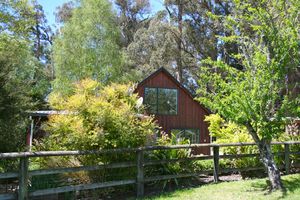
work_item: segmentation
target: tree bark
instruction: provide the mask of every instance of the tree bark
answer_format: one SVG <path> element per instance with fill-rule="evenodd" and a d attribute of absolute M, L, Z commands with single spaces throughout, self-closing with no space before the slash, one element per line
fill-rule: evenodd
<path fill-rule="evenodd" d="M 270 140 L 262 139 L 259 138 L 257 133 L 251 125 L 250 123 L 247 123 L 246 126 L 249 132 L 253 139 L 257 144 L 259 149 L 261 161 L 266 169 L 270 183 L 271 190 L 284 190 L 283 184 L 282 184 L 280 172 L 276 165 L 275 160 L 274 162 L 274 157 L 271 150 L 271 142 Z"/>
<path fill-rule="evenodd" d="M 182 21 L 183 9 L 183 5 L 181 1 L 182 0 L 177 0 L 178 10 L 178 27 L 179 35 L 177 39 L 177 43 L 178 53 L 176 60 L 177 64 L 177 68 L 179 80 L 177 80 L 181 83 L 183 83 L 183 72 L 182 55 L 182 32 L 183 28 Z"/>
<path fill-rule="evenodd" d="M 35 14 L 35 29 L 36 33 L 35 31 L 36 36 L 35 47 L 35 56 L 40 62 L 41 50 L 41 41 L 40 34 L 39 19 L 39 11 L 37 10 Z"/>
<path fill-rule="evenodd" d="M 277 189 L 283 190 L 283 184 L 282 184 L 280 172 L 276 165 L 276 164 L 274 161 L 274 157 L 271 150 L 271 146 L 269 141 L 261 140 L 258 144 L 260 154 L 260 158 L 265 167 L 267 171 L 269 180 L 270 182 L 271 190 L 279 190 Z"/>

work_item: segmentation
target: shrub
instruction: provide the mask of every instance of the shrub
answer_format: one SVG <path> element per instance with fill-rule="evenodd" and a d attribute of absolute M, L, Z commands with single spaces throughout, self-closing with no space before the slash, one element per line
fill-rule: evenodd
<path fill-rule="evenodd" d="M 191 161 L 181 162 L 183 161 L 179 162 L 176 162 L 161 164 L 153 166 L 146 168 L 146 176 L 169 175 L 173 175 L 192 172 L 193 170 L 192 163 Z M 186 158 L 190 157 L 191 153 L 191 149 L 168 149 L 166 150 L 155 150 L 149 153 L 148 157 L 145 157 L 152 160 L 166 160 L 175 159 Z M 161 133 L 161 135 L 157 140 L 157 145 L 160 146 L 168 146 L 182 144 L 189 144 L 189 140 L 183 139 L 178 142 L 176 136 L 173 134 L 170 136 L 164 133 Z M 178 179 L 174 178 L 173 179 L 169 179 L 165 181 L 163 181 L 163 187 L 164 189 L 167 184 L 171 184 L 174 182 L 177 186 L 178 184 Z M 162 182 L 160 181 L 155 184 L 159 184 Z"/>
<path fill-rule="evenodd" d="M 198 160 L 193 162 L 193 166 L 194 172 L 199 172 L 204 171 L 213 170 L 214 166 L 214 164 L 213 160 Z M 222 169 L 230 168 L 233 166 L 231 166 L 232 164 L 230 160 L 226 159 L 223 159 L 219 160 L 219 168 Z"/>
<path fill-rule="evenodd" d="M 68 113 L 64 115 L 57 115 L 51 116 L 47 124 L 47 130 L 52 133 L 44 142 L 45 147 L 49 149 L 83 149 L 87 150 L 92 149 L 106 149 L 126 147 L 133 147 L 144 146 L 148 138 L 153 134 L 156 127 L 152 117 L 139 118 L 138 114 L 144 112 L 144 106 L 137 107 L 138 96 L 134 93 L 131 85 L 112 84 L 108 86 L 101 86 L 98 82 L 87 79 L 76 84 L 73 94 L 65 99 L 58 93 L 51 94 L 50 99 L 50 103 L 52 107 L 60 110 L 64 110 Z"/>
<path fill-rule="evenodd" d="M 144 107 L 137 104 L 138 100 L 138 96 L 133 93 L 134 89 L 131 85 L 112 84 L 107 86 L 102 86 L 99 82 L 87 79 L 76 84 L 71 95 L 66 97 L 58 93 L 52 93 L 49 98 L 51 106 L 58 110 L 63 110 L 65 114 L 51 116 L 46 125 L 46 130 L 51 134 L 36 146 L 38 150 L 94 150 L 118 148 L 131 148 L 143 146 L 147 143 L 153 134 L 157 126 L 151 116 L 141 118 L 139 113 L 144 113 Z M 107 163 L 134 160 L 135 154 L 125 153 L 121 155 L 98 155 L 80 156 L 75 163 L 79 165 L 93 165 L 101 163 Z M 94 172 L 91 177 L 94 179 L 106 179 L 107 173 Z M 120 174 L 133 174 L 135 170 L 121 170 Z M 42 160 L 46 166 L 51 167 L 54 163 Z M 64 163 L 69 163 L 70 159 L 64 158 L 58 158 Z"/>
<path fill-rule="evenodd" d="M 206 117 L 205 121 L 207 121 L 210 123 L 209 130 L 212 136 L 217 138 L 216 143 L 226 143 L 249 142 L 253 142 L 245 127 L 240 126 L 231 122 L 227 122 L 223 119 L 217 114 L 213 114 Z M 259 153 L 259 152 L 256 146 L 246 146 L 242 147 L 222 147 L 221 149 L 223 154 L 250 154 Z M 235 167 L 239 168 L 248 167 L 254 167 L 261 166 L 261 163 L 259 161 L 259 157 L 253 158 L 250 157 L 248 158 L 232 159 L 231 164 Z M 278 135 L 278 137 L 274 139 L 277 141 L 283 142 L 286 141 L 300 141 L 300 136 L 286 133 L 283 133 Z M 272 152 L 284 152 L 284 145 L 272 145 Z M 275 162 L 280 165 L 283 165 L 285 160 L 284 155 L 280 156 L 276 155 L 274 157 Z M 290 155 L 291 163 L 292 167 L 294 163 L 300 162 L 300 155 Z M 290 151 L 300 151 L 300 145 L 290 145 Z"/>
<path fill-rule="evenodd" d="M 211 114 L 205 118 L 205 121 L 209 122 L 209 129 L 211 136 L 216 137 L 216 143 L 229 143 L 250 142 L 254 142 L 250 136 L 247 131 L 246 127 L 240 126 L 232 122 L 227 122 L 217 114 Z M 240 147 L 223 147 L 220 149 L 223 154 L 251 154 L 258 153 L 258 150 L 256 146 L 244 146 Z M 232 166 L 237 168 L 250 167 L 255 167 L 261 165 L 259 161 L 259 157 L 251 157 L 247 158 L 240 158 L 231 160 Z"/>
<path fill-rule="evenodd" d="M 294 135 L 286 133 L 282 133 L 277 139 L 277 140 L 282 142 L 287 141 L 300 141 L 300 135 Z M 295 163 L 300 163 L 300 155 L 296 154 L 291 154 L 290 156 L 291 164 L 292 168 Z M 272 148 L 273 152 L 283 152 L 285 151 L 284 146 L 285 145 L 274 145 Z M 275 156 L 275 162 L 280 165 L 283 165 L 285 161 L 284 155 L 280 156 Z M 289 145 L 290 151 L 291 152 L 295 152 L 300 151 L 300 145 Z"/>

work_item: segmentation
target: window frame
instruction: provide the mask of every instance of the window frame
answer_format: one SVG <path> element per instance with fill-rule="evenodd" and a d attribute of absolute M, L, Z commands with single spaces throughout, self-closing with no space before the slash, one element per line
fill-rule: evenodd
<path fill-rule="evenodd" d="M 171 116 L 178 115 L 178 110 L 179 104 L 178 99 L 179 101 L 179 90 L 177 88 L 161 87 L 144 87 L 144 93 L 143 97 L 144 99 L 144 103 L 146 107 L 147 108 L 147 103 L 149 105 L 153 105 L 153 103 L 149 103 L 147 102 L 145 97 L 146 95 L 146 90 L 147 88 L 151 89 L 155 89 L 156 91 L 156 103 L 155 101 L 156 108 L 156 112 L 151 112 L 150 113 L 148 108 L 147 110 L 150 114 L 161 115 L 167 115 Z M 159 112 L 159 98 L 158 100 L 159 89 L 174 90 L 176 91 L 176 112 L 175 114 L 169 113 L 165 113 Z"/>
<path fill-rule="evenodd" d="M 197 135 L 198 133 L 198 137 L 195 135 L 195 140 L 197 140 L 197 139 L 198 138 L 198 139 L 198 141 L 194 142 L 190 141 L 190 144 L 200 144 L 201 142 L 201 133 L 200 128 L 171 128 L 170 131 L 171 135 L 173 133 L 171 132 L 175 130 L 184 131 L 184 135 L 187 130 L 191 130 L 196 131 L 196 133 Z M 175 135 L 176 137 L 178 136 L 176 135 Z"/>

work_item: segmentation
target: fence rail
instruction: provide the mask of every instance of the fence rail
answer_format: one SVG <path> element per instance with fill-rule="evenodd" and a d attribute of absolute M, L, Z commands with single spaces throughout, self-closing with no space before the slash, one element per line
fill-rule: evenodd
<path fill-rule="evenodd" d="M 18 188 L 17 193 L 5 194 L 0 194 L 0 199 L 18 199 L 22 200 L 32 197 L 75 191 L 94 189 L 133 184 L 136 184 L 137 197 L 142 197 L 144 194 L 144 184 L 148 182 L 178 178 L 197 176 L 201 174 L 213 174 L 215 182 L 218 182 L 220 173 L 264 169 L 261 167 L 235 168 L 219 169 L 219 159 L 230 158 L 256 157 L 260 154 L 252 154 L 220 155 L 220 148 L 225 147 L 231 147 L 250 146 L 257 145 L 254 143 L 232 143 L 228 144 L 200 144 L 184 145 L 162 146 L 151 146 L 136 148 L 128 148 L 104 150 L 92 151 L 54 151 L 24 152 L 0 153 L 0 159 L 20 159 L 19 171 L 17 172 L 0 173 L 0 179 L 18 178 Z M 39 190 L 28 192 L 28 188 L 29 178 L 33 176 L 57 174 L 104 169 L 123 168 L 127 168 L 129 167 L 136 167 L 137 174 L 135 179 L 113 181 L 97 183 L 73 185 Z M 94 155 L 113 154 L 119 154 L 122 153 L 136 153 L 136 162 L 125 162 L 104 164 L 93 166 L 84 166 L 64 168 L 47 169 L 37 170 L 29 170 L 29 164 L 30 158 L 41 157 L 64 156 Z M 144 168 L 148 166 L 178 162 L 197 160 L 207 160 L 212 158 L 213 162 L 213 170 L 208 170 L 197 173 L 167 175 L 163 175 L 151 177 L 145 177 Z M 213 155 L 194 155 L 190 157 L 177 159 L 151 160 L 144 160 L 144 154 L 149 151 L 159 150 L 184 149 L 198 148 L 201 147 L 211 147 Z M 284 152 L 274 152 L 274 155 L 279 155 L 284 156 L 284 165 L 279 168 L 283 168 L 286 174 L 290 174 L 290 155 L 300 155 L 300 152 L 290 152 L 290 145 L 299 145 L 300 141 L 291 141 L 289 142 L 273 142 L 272 145 L 284 145 Z"/>

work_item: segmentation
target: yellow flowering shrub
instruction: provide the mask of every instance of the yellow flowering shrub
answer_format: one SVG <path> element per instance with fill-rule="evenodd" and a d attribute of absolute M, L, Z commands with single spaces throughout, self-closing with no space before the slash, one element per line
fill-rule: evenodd
<path fill-rule="evenodd" d="M 140 118 L 138 114 L 144 113 L 144 107 L 141 105 L 137 105 L 138 98 L 137 94 L 133 93 L 133 85 L 112 84 L 107 86 L 103 86 L 99 83 L 89 79 L 85 79 L 75 85 L 74 90 L 70 96 L 64 97 L 58 93 L 52 93 L 49 98 L 50 104 L 54 109 L 66 111 L 64 114 L 51 116 L 46 125 L 49 136 L 43 140 L 43 148 L 49 150 L 92 150 L 118 148 L 127 148 L 144 146 L 157 127 L 152 116 Z"/>
<path fill-rule="evenodd" d="M 250 135 L 245 127 L 232 122 L 227 122 L 218 114 L 210 114 L 212 115 L 206 116 L 205 121 L 209 122 L 209 131 L 211 136 L 216 138 L 216 143 L 220 144 L 223 143 L 229 143 L 254 142 Z M 223 147 L 219 150 L 224 154 L 249 154 L 258 153 L 258 148 L 255 146 L 244 146 L 240 147 Z M 254 167 L 261 164 L 258 157 L 249 157 L 244 158 L 231 159 L 231 164 L 235 167 L 239 168 L 246 167 Z"/>
<path fill-rule="evenodd" d="M 111 85 L 104 86 L 97 82 L 89 79 L 85 79 L 75 85 L 71 95 L 65 96 L 59 93 L 52 93 L 49 98 L 50 106 L 57 110 L 63 111 L 62 114 L 50 116 L 48 121 L 45 125 L 49 135 L 36 145 L 36 150 L 96 150 L 118 148 L 130 148 L 143 146 L 149 143 L 149 140 L 154 133 L 157 127 L 152 116 L 146 116 L 140 117 L 145 111 L 144 107 L 139 103 L 139 98 L 137 94 L 133 93 L 134 89 L 132 84 L 125 85 L 112 83 Z M 120 162 L 125 161 L 132 161 L 136 158 L 135 153 L 122 153 L 120 154 L 108 154 L 90 155 L 71 157 L 58 157 L 39 159 L 35 162 L 46 168 L 67 167 L 71 167 L 85 165 L 96 165 L 104 163 Z M 136 168 L 128 168 L 127 170 L 121 169 L 107 169 L 90 171 L 83 173 L 75 173 L 65 174 L 63 179 L 70 178 L 82 183 L 87 182 L 94 182 L 124 179 L 134 177 L 136 173 Z"/>

